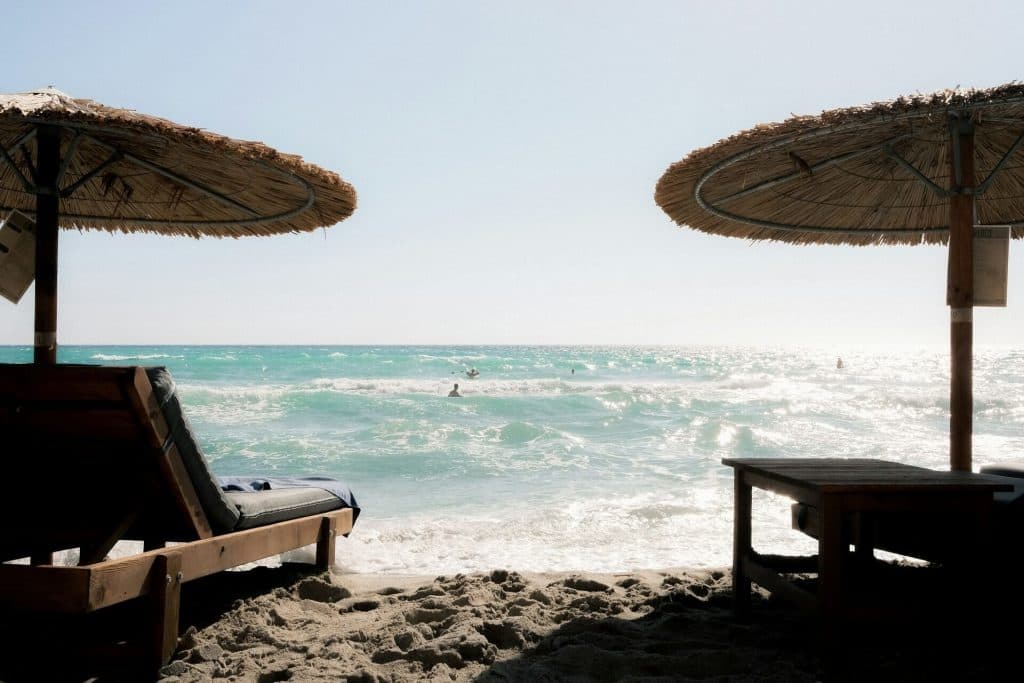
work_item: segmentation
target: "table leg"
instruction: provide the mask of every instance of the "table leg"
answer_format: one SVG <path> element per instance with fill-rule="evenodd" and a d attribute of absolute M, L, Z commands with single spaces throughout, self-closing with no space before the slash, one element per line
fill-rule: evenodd
<path fill-rule="evenodd" d="M 1005 574 L 1001 576 L 999 572 L 1005 572 L 1009 566 L 1014 568 L 1010 571 L 1017 571 L 1020 567 L 1014 563 L 1007 563 L 1004 558 L 998 558 L 994 552 L 993 503 L 989 496 L 974 496 L 957 506 L 961 511 L 965 525 L 963 531 L 965 537 L 961 542 L 961 548 L 953 555 L 956 559 L 954 567 L 957 581 L 968 581 L 964 585 L 975 583 L 979 566 L 990 568 L 995 575 L 980 583 L 976 605 L 994 604 L 993 599 L 998 603 L 998 594 L 1003 589 L 999 587 L 1008 585 L 1004 580 Z"/>
<path fill-rule="evenodd" d="M 842 569 L 846 552 L 842 530 L 842 508 L 839 501 L 833 496 L 823 496 L 820 515 L 819 549 L 818 604 L 821 612 L 826 621 L 833 621 L 841 608 L 842 598 Z"/>
<path fill-rule="evenodd" d="M 875 528 L 876 522 L 875 516 L 867 512 L 859 512 L 854 515 L 853 522 L 853 529 L 855 549 L 857 563 L 860 568 L 871 565 L 874 559 Z"/>
<path fill-rule="evenodd" d="M 744 563 L 751 551 L 751 529 L 752 495 L 751 485 L 747 482 L 745 473 L 737 468 L 734 478 L 734 540 L 733 583 L 735 606 L 735 612 L 739 617 L 749 613 L 750 603 L 751 581 L 747 575 Z"/>

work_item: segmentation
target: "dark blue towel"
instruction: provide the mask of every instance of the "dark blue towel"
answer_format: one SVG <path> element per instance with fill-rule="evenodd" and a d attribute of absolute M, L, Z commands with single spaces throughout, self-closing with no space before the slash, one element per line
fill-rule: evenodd
<path fill-rule="evenodd" d="M 311 476 L 307 477 L 261 477 L 229 476 L 227 477 L 218 477 L 222 490 L 227 491 L 254 492 L 275 489 L 313 487 L 323 489 L 335 495 L 344 503 L 344 507 L 349 507 L 353 509 L 353 524 L 359 515 L 360 509 L 354 496 L 349 487 L 341 481 L 326 477 Z"/>

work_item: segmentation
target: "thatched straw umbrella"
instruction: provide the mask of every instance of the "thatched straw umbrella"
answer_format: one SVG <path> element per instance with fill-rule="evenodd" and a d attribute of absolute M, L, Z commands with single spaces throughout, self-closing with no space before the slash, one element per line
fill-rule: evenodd
<path fill-rule="evenodd" d="M 237 140 L 128 110 L 113 108 L 49 88 L 31 92 L 0 95 L 0 214 L 16 210 L 36 220 L 36 254 L 35 363 L 53 364 L 56 358 L 57 228 L 93 229 L 189 236 L 234 237 L 304 232 L 332 225 L 352 215 L 356 202 L 355 190 L 339 176 L 257 142 Z"/>
<path fill-rule="evenodd" d="M 688 155 L 667 170 L 656 187 L 655 200 L 676 223 L 707 232 L 750 239 L 763 239 L 797 243 L 868 245 L 940 243 L 950 245 L 947 302 L 951 309 L 951 470 L 971 470 L 973 305 L 974 301 L 973 226 L 1009 226 L 1014 239 L 1024 235 L 1024 85 L 1011 84 L 984 91 L 951 91 L 909 97 L 758 126 Z"/>

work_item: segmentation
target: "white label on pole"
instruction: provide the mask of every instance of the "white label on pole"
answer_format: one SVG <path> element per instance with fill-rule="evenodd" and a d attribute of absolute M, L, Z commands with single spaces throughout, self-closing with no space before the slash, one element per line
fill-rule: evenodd
<path fill-rule="evenodd" d="M 973 243 L 974 265 L 974 305 L 1005 307 L 1007 299 L 1008 255 L 1010 235 L 1010 226 L 975 226 Z"/>
<path fill-rule="evenodd" d="M 0 295 L 14 303 L 18 303 L 34 279 L 35 267 L 35 224 L 31 219 L 16 211 L 11 211 L 0 227 Z"/>
<path fill-rule="evenodd" d="M 55 347 L 56 343 L 56 332 L 36 332 L 34 336 L 34 346 L 49 349 Z"/>
<path fill-rule="evenodd" d="M 973 323 L 973 308 L 968 307 L 966 308 L 951 308 L 951 322 L 956 323 Z"/>

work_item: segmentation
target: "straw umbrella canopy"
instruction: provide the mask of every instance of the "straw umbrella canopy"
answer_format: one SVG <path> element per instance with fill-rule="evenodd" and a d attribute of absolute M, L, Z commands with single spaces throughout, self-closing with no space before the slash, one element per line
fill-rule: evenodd
<path fill-rule="evenodd" d="M 303 161 L 299 156 L 283 154 L 261 143 L 233 139 L 152 116 L 72 97 L 52 88 L 17 94 L 0 94 L 0 215 L 15 210 L 35 220 L 36 248 L 35 362 L 54 363 L 56 356 L 56 292 L 58 228 L 93 229 L 115 232 L 143 232 L 194 237 L 235 237 L 305 232 L 336 224 L 353 213 L 357 202 L 354 188 L 335 174 Z"/>
<path fill-rule="evenodd" d="M 947 91 L 825 112 L 817 116 L 796 116 L 780 123 L 763 124 L 696 151 L 669 167 L 656 186 L 655 201 L 677 224 L 720 235 L 804 244 L 949 244 L 947 302 L 951 309 L 951 386 L 950 469 L 971 470 L 973 309 L 974 303 L 973 226 L 1008 226 L 1014 239 L 1024 235 L 1024 84 L 1010 84 L 987 90 Z"/>

